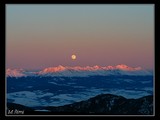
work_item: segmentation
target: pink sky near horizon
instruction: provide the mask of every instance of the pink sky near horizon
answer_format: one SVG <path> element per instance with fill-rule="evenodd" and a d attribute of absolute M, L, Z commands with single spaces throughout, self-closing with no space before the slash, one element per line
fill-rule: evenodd
<path fill-rule="evenodd" d="M 141 67 L 147 69 L 154 69 L 154 22 L 153 5 L 131 5 L 130 7 L 123 5 L 111 5 L 113 6 L 105 5 L 76 5 L 49 5 L 51 6 L 43 5 L 7 5 L 6 20 L 6 67 L 9 68 L 37 69 L 41 69 L 60 65 L 65 66 L 92 66 L 96 65 L 103 66 L 114 66 L 120 64 L 125 64 L 132 67 Z M 77 59 L 73 61 L 71 58 L 72 53 L 76 55 Z"/>

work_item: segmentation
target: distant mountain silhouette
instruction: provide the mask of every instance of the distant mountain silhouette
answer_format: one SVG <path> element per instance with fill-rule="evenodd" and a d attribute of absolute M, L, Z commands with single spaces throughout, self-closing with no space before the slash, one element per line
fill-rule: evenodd
<path fill-rule="evenodd" d="M 36 111 L 35 112 L 36 108 L 31 108 L 20 105 L 13 103 L 8 103 L 7 106 L 8 110 L 13 110 L 15 109 L 24 110 L 25 114 L 32 114 L 41 115 L 45 114 L 54 115 L 73 115 L 71 114 L 78 115 L 153 115 L 153 96 L 151 95 L 145 96 L 138 99 L 127 99 L 121 96 L 114 95 L 110 94 L 102 94 L 95 97 L 89 99 L 85 101 L 78 102 L 71 104 L 57 107 L 51 106 L 45 107 L 41 107 L 38 109 L 47 110 L 49 111 L 47 112 L 40 111 Z"/>

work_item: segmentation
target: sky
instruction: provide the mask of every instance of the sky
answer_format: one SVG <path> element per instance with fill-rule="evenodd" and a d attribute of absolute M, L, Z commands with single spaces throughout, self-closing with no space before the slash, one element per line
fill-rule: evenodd
<path fill-rule="evenodd" d="M 154 4 L 83 4 L 7 4 L 6 7 L 6 68 L 41 69 L 48 67 L 54 67 L 59 65 L 66 66 L 92 66 L 96 65 L 103 66 L 123 64 L 133 67 L 137 67 L 139 66 L 145 69 L 154 69 Z M 71 59 L 72 54 L 76 54 L 76 60 Z"/>

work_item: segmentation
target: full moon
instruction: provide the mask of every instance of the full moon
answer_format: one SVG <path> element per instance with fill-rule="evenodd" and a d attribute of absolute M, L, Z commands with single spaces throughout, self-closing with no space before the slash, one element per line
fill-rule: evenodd
<path fill-rule="evenodd" d="M 76 55 L 73 54 L 71 57 L 72 60 L 75 60 L 76 59 Z"/>

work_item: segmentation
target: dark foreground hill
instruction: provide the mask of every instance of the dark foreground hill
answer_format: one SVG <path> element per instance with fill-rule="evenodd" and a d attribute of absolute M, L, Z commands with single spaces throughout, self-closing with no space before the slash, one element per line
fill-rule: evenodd
<path fill-rule="evenodd" d="M 46 115 L 44 114 L 51 115 L 153 115 L 153 96 L 151 95 L 142 97 L 138 99 L 127 99 L 121 96 L 114 95 L 110 94 L 102 94 L 95 97 L 89 99 L 85 101 L 78 102 L 71 104 L 57 107 L 51 106 L 43 107 L 39 107 L 39 109 L 46 110 L 48 110 L 48 112 L 38 111 L 35 110 L 38 108 L 31 108 L 24 106 L 12 103 L 7 103 L 7 114 L 9 109 L 11 112 L 11 110 L 16 111 L 14 110 L 24 111 L 24 114 L 27 115 L 27 114 L 30 115 L 30 114 L 35 115 Z"/>

